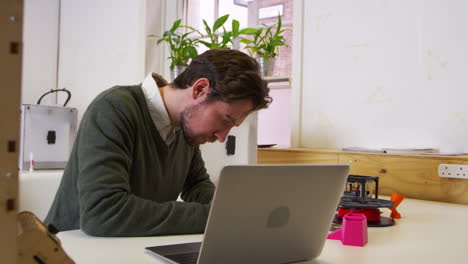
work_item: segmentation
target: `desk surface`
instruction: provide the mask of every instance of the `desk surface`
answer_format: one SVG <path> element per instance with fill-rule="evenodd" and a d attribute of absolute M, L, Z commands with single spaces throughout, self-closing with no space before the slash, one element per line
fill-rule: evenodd
<path fill-rule="evenodd" d="M 414 263 L 436 264 L 445 263 L 467 263 L 468 255 L 468 206 L 409 199 L 405 199 L 400 205 L 399 210 L 403 219 L 397 221 L 396 225 L 391 227 L 373 228 L 368 228 L 368 244 L 363 247 L 345 246 L 336 240 L 327 240 L 321 255 L 315 260 L 300 263 L 314 263 L 326 264 L 337 263 L 360 264 L 389 263 L 393 264 Z M 161 237 L 109 238 L 91 237 L 78 230 L 58 233 L 58 237 L 62 240 L 62 245 L 71 258 L 78 264 L 97 263 L 164 263 L 144 248 L 150 246 L 201 241 L 202 235 L 167 236 Z M 390 211 L 384 208 L 382 216 L 388 216 Z"/>

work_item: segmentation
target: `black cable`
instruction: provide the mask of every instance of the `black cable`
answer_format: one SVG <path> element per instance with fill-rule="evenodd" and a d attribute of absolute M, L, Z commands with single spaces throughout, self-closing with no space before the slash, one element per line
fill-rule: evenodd
<path fill-rule="evenodd" d="M 50 224 L 47 226 L 48 231 L 52 234 L 55 235 L 58 233 L 59 233 L 59 231 L 54 225 Z"/>
<path fill-rule="evenodd" d="M 42 99 L 47 95 L 56 92 L 66 92 L 68 96 L 63 106 L 66 106 L 69 101 L 71 98 L 71 92 L 65 88 L 61 89 L 52 89 L 41 96 L 38 100 L 36 104 L 40 104 Z"/>

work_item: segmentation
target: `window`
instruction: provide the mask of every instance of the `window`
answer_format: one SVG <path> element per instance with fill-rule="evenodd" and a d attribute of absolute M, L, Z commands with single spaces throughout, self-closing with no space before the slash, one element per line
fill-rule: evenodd
<path fill-rule="evenodd" d="M 199 30 L 205 35 L 202 19 L 204 19 L 211 27 L 216 19 L 226 14 L 230 15 L 228 20 L 224 25 L 227 31 L 231 31 L 232 19 L 239 20 L 241 28 L 250 27 L 258 27 L 264 24 L 271 24 L 277 22 L 278 13 L 282 16 L 283 28 L 287 30 L 284 34 L 288 47 L 281 47 L 279 55 L 275 63 L 273 74 L 281 79 L 290 78 L 292 69 L 292 34 L 293 26 L 292 22 L 293 14 L 293 0 L 186 0 L 184 13 L 185 15 L 184 19 L 186 24 Z M 276 144 L 284 146 L 289 146 L 291 137 L 291 119 L 290 86 L 288 80 L 286 85 L 270 85 L 271 90 L 270 94 L 273 98 L 273 102 L 268 109 L 259 111 L 258 134 L 258 144 L 264 145 L 269 144 Z M 199 52 L 204 52 L 207 48 L 203 46 L 199 48 Z M 272 79 L 277 80 L 274 76 Z"/>

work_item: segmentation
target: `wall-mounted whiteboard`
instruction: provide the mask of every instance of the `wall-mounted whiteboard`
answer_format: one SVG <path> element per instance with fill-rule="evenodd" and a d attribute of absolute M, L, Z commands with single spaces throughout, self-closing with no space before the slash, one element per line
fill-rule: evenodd
<path fill-rule="evenodd" d="M 304 1 L 303 63 L 301 139 L 303 147 L 337 148 L 355 146 L 374 148 L 409 148 L 432 147 L 445 151 L 468 151 L 468 1 L 444 0 L 360 0 L 356 1 Z"/>

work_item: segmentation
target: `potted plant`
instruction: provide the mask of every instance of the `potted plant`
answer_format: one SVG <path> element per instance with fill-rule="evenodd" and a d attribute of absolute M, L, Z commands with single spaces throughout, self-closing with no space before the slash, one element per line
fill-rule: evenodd
<path fill-rule="evenodd" d="M 188 65 L 189 60 L 194 58 L 194 57 L 198 56 L 197 47 L 199 42 L 199 38 L 194 37 L 190 35 L 196 32 L 201 35 L 198 30 L 188 26 L 181 25 L 181 19 L 177 19 L 173 24 L 170 30 L 164 32 L 163 36 L 158 38 L 157 43 L 158 45 L 163 42 L 165 42 L 169 45 L 170 51 L 170 56 L 168 57 L 171 61 L 170 67 L 171 73 L 171 81 L 175 79 Z M 182 28 L 187 28 L 189 32 L 181 33 L 180 32 Z M 149 37 L 158 37 L 153 35 L 149 35 Z"/>
<path fill-rule="evenodd" d="M 252 39 L 242 38 L 241 41 L 247 45 L 244 48 L 248 50 L 250 56 L 255 57 L 260 64 L 261 72 L 262 76 L 270 76 L 273 72 L 275 59 L 279 54 L 279 47 L 283 46 L 287 46 L 285 42 L 284 36 L 282 35 L 286 30 L 282 28 L 282 24 L 281 17 L 282 16 L 278 15 L 278 22 L 274 24 L 270 25 L 263 24 L 262 23 L 263 27 L 257 29 L 253 29 L 256 31 L 252 34 Z"/>

